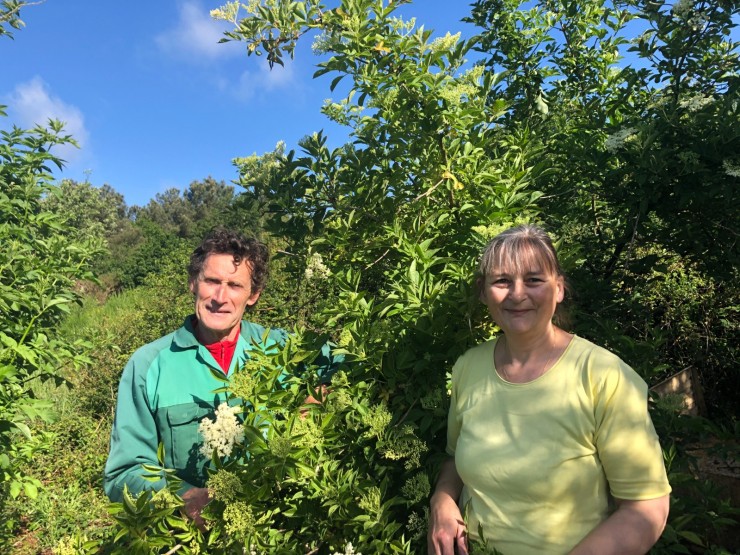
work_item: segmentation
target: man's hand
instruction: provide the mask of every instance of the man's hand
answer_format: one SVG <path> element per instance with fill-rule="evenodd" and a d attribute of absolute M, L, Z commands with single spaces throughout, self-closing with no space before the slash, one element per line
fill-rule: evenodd
<path fill-rule="evenodd" d="M 201 516 L 201 512 L 206 505 L 211 501 L 208 488 L 191 488 L 182 495 L 182 498 L 185 502 L 184 512 L 195 524 L 202 532 L 206 531 L 205 522 Z"/>
<path fill-rule="evenodd" d="M 315 404 L 319 404 L 323 403 L 312 395 L 308 395 L 303 402 L 303 406 L 300 410 L 300 414 L 301 418 L 305 418 L 308 413 L 308 409 L 307 405 Z M 325 384 L 321 384 L 316 390 L 316 395 L 320 397 L 323 401 L 329 393 L 330 390 L 328 388 Z"/>

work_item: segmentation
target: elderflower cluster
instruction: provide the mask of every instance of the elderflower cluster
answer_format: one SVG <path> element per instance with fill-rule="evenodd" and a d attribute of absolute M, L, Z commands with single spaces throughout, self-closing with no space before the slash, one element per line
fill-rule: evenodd
<path fill-rule="evenodd" d="M 313 253 L 308 260 L 307 266 L 305 272 L 305 277 L 307 281 L 316 280 L 324 280 L 330 276 L 331 274 L 330 270 L 323 264 L 323 259 L 319 253 Z"/>
<path fill-rule="evenodd" d="M 445 85 L 439 92 L 441 98 L 451 105 L 458 105 L 464 100 L 473 98 L 479 91 L 479 87 L 475 84 L 457 81 L 448 81 Z"/>
<path fill-rule="evenodd" d="M 253 396 L 257 383 L 252 373 L 246 370 L 242 370 L 234 373 L 230 380 L 228 388 L 231 393 L 232 393 L 237 397 L 243 399 L 249 399 Z"/>
<path fill-rule="evenodd" d="M 342 411 L 346 409 L 352 405 L 352 398 L 349 392 L 345 389 L 341 389 L 337 390 L 334 390 L 328 398 L 331 407 L 332 407 L 337 411 Z"/>
<path fill-rule="evenodd" d="M 422 407 L 426 410 L 433 410 L 442 407 L 442 395 L 441 390 L 435 389 L 420 399 L 420 403 Z"/>
<path fill-rule="evenodd" d="M 487 241 L 492 239 L 507 229 L 514 226 L 530 223 L 528 219 L 519 217 L 517 217 L 512 221 L 504 222 L 500 224 L 494 224 L 474 226 L 470 229 Z"/>
<path fill-rule="evenodd" d="M 423 538 L 426 534 L 429 521 L 429 509 L 425 506 L 423 516 L 416 512 L 412 512 L 409 516 L 406 528 L 407 528 L 410 538 L 411 539 L 415 540 Z"/>
<path fill-rule="evenodd" d="M 400 433 L 394 437 L 388 439 L 380 450 L 381 455 L 385 458 L 392 460 L 407 459 L 403 466 L 407 470 L 412 470 L 420 467 L 421 463 L 421 456 L 428 451 L 428 447 L 423 441 L 416 437 L 411 426 L 404 426 Z"/>
<path fill-rule="evenodd" d="M 415 503 L 428 497 L 431 491 L 431 487 L 429 479 L 426 473 L 421 472 L 406 480 L 404 485 L 401 490 L 406 500 L 412 503 Z"/>
<path fill-rule="evenodd" d="M 231 536 L 244 540 L 247 536 L 255 531 L 255 520 L 250 506 L 242 500 L 228 505 L 224 510 L 223 516 L 226 532 Z"/>
<path fill-rule="evenodd" d="M 292 432 L 292 438 L 297 446 L 305 448 L 310 448 L 322 445 L 324 438 L 323 432 L 311 418 L 302 418 L 296 420 L 293 425 Z"/>
<path fill-rule="evenodd" d="M 434 39 L 430 44 L 429 47 L 432 52 L 446 52 L 452 49 L 456 45 L 460 38 L 461 33 L 459 32 L 452 36 L 448 31 L 445 36 Z"/>
<path fill-rule="evenodd" d="M 334 33 L 323 32 L 316 35 L 311 47 L 314 54 L 319 55 L 325 54 L 334 50 L 342 42 L 338 35 Z"/>
<path fill-rule="evenodd" d="M 379 404 L 370 408 L 370 410 L 362 417 L 361 422 L 368 430 L 364 432 L 363 437 L 368 438 L 377 438 L 383 435 L 386 429 L 392 420 L 392 416 L 385 405 Z"/>
<path fill-rule="evenodd" d="M 237 24 L 237 15 L 241 5 L 239 1 L 231 1 L 216 9 L 210 10 L 210 17 L 215 20 L 221 20 Z"/>
<path fill-rule="evenodd" d="M 227 503 L 235 501 L 242 492 L 241 487 L 241 482 L 238 476 L 232 472 L 221 469 L 208 478 L 207 485 L 210 495 L 213 499 Z"/>
<path fill-rule="evenodd" d="M 391 28 L 395 31 L 401 34 L 407 34 L 415 29 L 416 23 L 416 19 L 417 18 L 413 17 L 406 21 L 399 17 L 391 17 L 390 22 Z"/>
<path fill-rule="evenodd" d="M 694 9 L 694 0 L 678 0 L 673 6 L 671 12 L 676 16 L 680 17 L 684 16 Z"/>
<path fill-rule="evenodd" d="M 709 16 L 701 11 L 696 11 L 687 22 L 692 31 L 697 32 L 701 30 L 709 21 Z"/>
<path fill-rule="evenodd" d="M 612 153 L 617 151 L 637 133 L 636 128 L 625 128 L 618 131 L 608 137 L 605 142 L 605 146 L 606 150 Z"/>
<path fill-rule="evenodd" d="M 157 509 L 162 509 L 180 506 L 182 504 L 172 492 L 169 489 L 165 488 L 154 493 L 152 497 L 152 502 L 153 506 Z"/>
<path fill-rule="evenodd" d="M 348 328 L 344 328 L 341 333 L 336 344 L 341 347 L 347 347 L 353 340 L 353 336 L 351 330 Z"/>
<path fill-rule="evenodd" d="M 733 177 L 740 177 L 740 163 L 737 161 L 734 162 L 730 160 L 723 160 L 723 168 L 726 175 Z"/>
<path fill-rule="evenodd" d="M 379 488 L 375 486 L 371 486 L 365 494 L 362 495 L 358 503 L 359 507 L 365 511 L 368 515 L 373 516 L 377 519 L 380 513 L 381 505 L 381 493 Z"/>
<path fill-rule="evenodd" d="M 293 443 L 291 437 L 279 436 L 275 436 L 269 443 L 270 452 L 276 457 L 282 459 L 286 459 L 291 453 L 293 447 Z"/>
<path fill-rule="evenodd" d="M 243 366 L 240 373 L 246 374 L 254 379 L 254 377 L 260 375 L 264 372 L 265 368 L 269 368 L 271 365 L 270 357 L 264 353 L 257 350 L 249 351 L 249 357 Z M 256 381 L 252 381 L 252 388 L 256 387 Z M 244 386 L 248 387 L 245 380 Z"/>
<path fill-rule="evenodd" d="M 700 94 L 697 94 L 692 96 L 687 99 L 681 101 L 679 104 L 680 107 L 685 108 L 690 112 L 696 112 L 700 110 L 704 107 L 713 102 L 713 97 Z"/>
<path fill-rule="evenodd" d="M 342 553 L 336 552 L 332 555 L 362 555 L 362 553 L 355 551 L 352 543 L 348 542 L 345 547 Z"/>
<path fill-rule="evenodd" d="M 367 106 L 371 108 L 379 108 L 388 111 L 392 110 L 396 104 L 397 97 L 399 92 L 397 88 L 388 88 L 377 92 L 374 97 L 367 102 Z"/>
<path fill-rule="evenodd" d="M 205 417 L 200 423 L 198 430 L 204 440 L 200 450 L 201 454 L 207 457 L 211 456 L 215 449 L 218 456 L 223 457 L 231 455 L 234 445 L 243 441 L 244 437 L 243 427 L 239 422 L 236 415 L 241 409 L 238 407 L 231 407 L 225 402 L 220 404 L 215 413 L 215 421 Z"/>

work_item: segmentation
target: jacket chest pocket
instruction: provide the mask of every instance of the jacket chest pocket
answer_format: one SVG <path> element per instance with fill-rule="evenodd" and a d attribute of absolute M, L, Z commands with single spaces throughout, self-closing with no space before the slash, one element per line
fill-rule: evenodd
<path fill-rule="evenodd" d="M 209 458 L 201 455 L 200 450 L 202 442 L 198 429 L 200 422 L 204 417 L 213 415 L 213 409 L 209 407 L 204 407 L 191 403 L 171 406 L 165 409 L 170 438 L 170 452 L 173 467 L 178 471 L 178 475 L 190 483 L 199 486 L 201 481 L 205 478 L 203 469 Z"/>

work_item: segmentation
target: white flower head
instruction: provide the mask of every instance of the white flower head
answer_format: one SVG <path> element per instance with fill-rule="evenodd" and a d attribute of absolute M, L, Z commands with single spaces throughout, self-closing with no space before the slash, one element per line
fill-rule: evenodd
<path fill-rule="evenodd" d="M 362 553 L 358 552 L 355 551 L 352 543 L 348 542 L 346 545 L 343 553 L 336 552 L 332 555 L 362 555 Z"/>
<path fill-rule="evenodd" d="M 324 280 L 331 275 L 331 271 L 323 264 L 323 259 L 319 253 L 313 253 L 308 260 L 306 269 L 304 274 L 306 280 L 310 281 L 313 280 Z"/>
<path fill-rule="evenodd" d="M 723 167 L 726 175 L 733 177 L 740 177 L 740 161 L 734 162 L 730 160 L 723 160 Z"/>
<path fill-rule="evenodd" d="M 679 17 L 683 16 L 690 12 L 694 7 L 694 0 L 678 0 L 673 6 L 671 11 L 675 15 Z"/>
<path fill-rule="evenodd" d="M 430 50 L 434 52 L 445 52 L 450 50 L 456 45 L 460 38 L 461 34 L 460 32 L 453 35 L 447 32 L 445 36 L 437 38 L 432 41 L 429 46 Z"/>
<path fill-rule="evenodd" d="M 712 96 L 707 96 L 700 94 L 696 94 L 687 99 L 681 101 L 679 104 L 680 107 L 685 108 L 690 112 L 695 112 L 700 110 L 709 104 L 711 104 L 714 100 Z"/>
<path fill-rule="evenodd" d="M 200 450 L 201 454 L 210 458 L 215 448 L 219 457 L 225 457 L 231 455 L 234 445 L 240 443 L 244 440 L 244 434 L 243 427 L 239 422 L 235 414 L 242 410 L 238 407 L 231 407 L 225 402 L 220 404 L 215 413 L 215 421 L 205 417 L 200 423 L 198 430 L 204 440 Z"/>
<path fill-rule="evenodd" d="M 637 129 L 629 127 L 631 128 L 625 128 L 618 131 L 608 137 L 605 142 L 605 147 L 609 152 L 613 153 L 617 151 L 637 133 Z"/>

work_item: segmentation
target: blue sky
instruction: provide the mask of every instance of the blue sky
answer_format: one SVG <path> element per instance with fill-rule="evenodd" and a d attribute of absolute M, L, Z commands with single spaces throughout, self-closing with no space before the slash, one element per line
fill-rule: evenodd
<path fill-rule="evenodd" d="M 158 0 L 153 2 L 133 3 L 86 0 L 50 0 L 23 8 L 21 15 L 27 27 L 14 33 L 14 39 L 0 38 L 0 104 L 8 105 L 8 118 L 0 118 L 0 128 L 15 124 L 25 129 L 53 117 L 63 120 L 82 148 L 57 152 L 68 162 L 64 171 L 55 173 L 56 178 L 66 177 L 99 185 L 107 183 L 124 195 L 128 205 L 141 205 L 168 188 L 184 189 L 193 181 L 209 176 L 229 182 L 237 177 L 231 159 L 271 151 L 281 139 L 291 150 L 304 135 L 324 128 L 332 141 L 340 145 L 346 132 L 331 125 L 319 111 L 325 99 L 332 96 L 329 90 L 330 77 L 311 79 L 318 59 L 310 50 L 310 38 L 298 48 L 294 61 L 270 72 L 263 58 L 247 57 L 243 43 L 217 44 L 224 26 L 211 20 L 208 12 L 223 2 L 199 0 Z M 469 2 L 454 0 L 418 0 L 398 10 L 405 18 L 413 17 L 436 35 L 460 31 L 469 37 L 476 29 L 459 21 L 469 13 Z"/>

